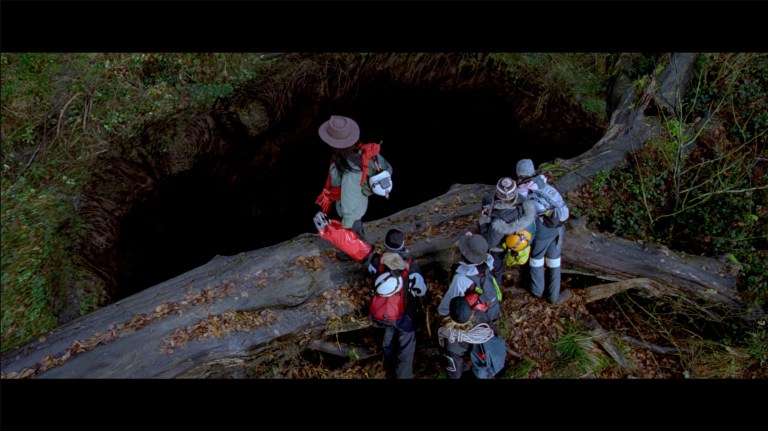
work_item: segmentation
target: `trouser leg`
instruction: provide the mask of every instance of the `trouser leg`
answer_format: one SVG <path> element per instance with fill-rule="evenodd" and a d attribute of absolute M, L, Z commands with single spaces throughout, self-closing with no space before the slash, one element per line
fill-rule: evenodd
<path fill-rule="evenodd" d="M 549 302 L 555 302 L 559 298 L 560 292 L 561 277 L 560 258 L 555 259 L 546 259 L 546 274 L 548 297 Z M 549 266 L 551 265 L 558 265 L 556 266 Z"/>
<path fill-rule="evenodd" d="M 460 355 L 450 350 L 446 349 L 442 349 L 442 357 L 445 371 L 449 379 L 460 379 L 463 373 L 464 364 L 463 355 Z"/>
<path fill-rule="evenodd" d="M 363 223 L 361 220 L 356 220 L 351 227 L 351 230 L 357 234 L 360 239 L 367 243 L 368 243 L 366 237 L 364 228 Z"/>
<path fill-rule="evenodd" d="M 551 302 L 555 302 L 559 298 L 561 283 L 561 258 L 563 231 L 561 231 L 559 235 L 554 239 L 547 249 L 545 259 L 548 299 Z"/>
<path fill-rule="evenodd" d="M 388 326 L 384 328 L 384 333 L 382 341 L 384 364 L 385 370 L 388 376 L 392 375 L 397 362 L 397 355 L 396 346 L 394 345 L 395 337 L 395 328 L 392 326 Z"/>
<path fill-rule="evenodd" d="M 398 330 L 399 350 L 397 357 L 396 378 L 399 379 L 409 379 L 413 378 L 413 363 L 416 345 L 415 331 L 410 331 Z"/>
<path fill-rule="evenodd" d="M 492 252 L 491 254 L 494 260 L 493 274 L 500 286 L 503 284 L 503 277 L 504 263 L 505 253 Z"/>
<path fill-rule="evenodd" d="M 531 246 L 531 252 L 528 266 L 529 268 L 529 279 L 527 280 L 529 284 L 529 290 L 531 294 L 537 297 L 542 297 L 544 292 L 545 273 L 544 268 L 545 255 L 550 242 L 547 240 L 543 241 L 534 239 L 533 243 Z"/>

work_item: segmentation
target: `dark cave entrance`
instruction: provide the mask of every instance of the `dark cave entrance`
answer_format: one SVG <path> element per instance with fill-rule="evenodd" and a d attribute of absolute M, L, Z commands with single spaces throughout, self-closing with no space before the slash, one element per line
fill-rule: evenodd
<path fill-rule="evenodd" d="M 378 86 L 342 105 L 321 108 L 312 130 L 297 131 L 288 126 L 281 130 L 269 130 L 270 136 L 301 136 L 305 138 L 281 141 L 279 153 L 270 165 L 260 155 L 261 145 L 245 137 L 233 139 L 234 152 L 214 160 L 203 160 L 183 175 L 164 180 L 154 192 L 135 205 L 122 224 L 116 266 L 116 293 L 111 297 L 113 301 L 126 297 L 204 264 L 217 255 L 233 255 L 285 241 L 305 232 L 316 232 L 311 218 L 319 209 L 314 202 L 325 181 L 331 151 L 317 136 L 316 127 L 331 114 L 348 115 L 359 123 L 363 141 L 382 142 L 382 155 L 392 162 L 394 187 L 389 200 L 376 196 L 371 197 L 364 221 L 374 221 L 443 194 L 454 184 L 482 183 L 493 184 L 503 175 L 514 175 L 515 162 L 521 158 L 532 158 L 537 165 L 558 158 L 571 158 L 587 150 L 601 137 L 603 131 L 586 128 L 577 132 L 562 132 L 557 142 L 552 138 L 557 132 L 544 137 L 520 133 L 514 106 L 489 90 L 453 92 L 398 87 L 393 84 Z M 557 118 L 548 118 L 549 123 L 558 124 Z"/>

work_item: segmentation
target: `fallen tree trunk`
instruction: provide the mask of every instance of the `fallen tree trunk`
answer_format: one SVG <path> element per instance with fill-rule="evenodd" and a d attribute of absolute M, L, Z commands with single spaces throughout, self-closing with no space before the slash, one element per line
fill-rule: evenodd
<path fill-rule="evenodd" d="M 307 347 L 311 349 L 316 350 L 336 356 L 347 358 L 353 361 L 360 359 L 366 359 L 379 354 L 363 347 L 359 347 L 351 346 L 347 344 L 321 340 L 312 340 Z"/>
<path fill-rule="evenodd" d="M 228 357 L 246 356 L 267 343 L 307 334 L 321 338 L 331 322 L 366 317 L 360 312 L 367 299 L 369 278 L 360 264 L 335 260 L 335 248 L 315 234 L 308 233 L 274 246 L 229 257 L 217 257 L 207 264 L 64 325 L 47 336 L 3 356 L 3 377 L 94 378 L 168 378 L 181 376 L 202 364 Z M 610 279 L 648 278 L 657 289 L 696 295 L 704 299 L 740 306 L 735 290 L 735 275 L 722 269 L 725 264 L 711 258 L 687 258 L 663 249 L 654 249 L 634 242 L 589 231 L 581 220 L 569 224 L 563 251 L 563 266 Z M 366 226 L 370 239 L 379 244 L 388 228 L 397 227 L 406 232 L 412 253 L 426 271 L 445 271 L 457 261 L 456 239 L 467 229 L 476 229 L 478 203 L 492 188 L 487 185 L 463 185 L 453 187 L 449 192 L 422 205 L 405 210 Z M 448 286 L 430 286 L 436 294 L 441 294 Z"/>
<path fill-rule="evenodd" d="M 322 338 L 331 323 L 364 317 L 360 311 L 367 298 L 369 278 L 360 264 L 336 261 L 334 247 L 312 232 L 273 246 L 229 257 L 217 257 L 207 264 L 61 326 L 48 335 L 2 355 L 3 378 L 166 378 L 205 375 L 208 364 L 251 356 L 270 343 L 295 340 L 298 336 Z M 674 252 L 588 231 L 583 220 L 570 222 L 563 247 L 563 268 L 615 281 L 647 277 L 655 289 L 741 307 L 735 288 L 736 274 L 716 259 L 682 256 Z M 457 238 L 467 229 L 475 230 L 481 198 L 492 191 L 492 185 L 456 185 L 444 195 L 365 226 L 369 239 L 378 245 L 389 228 L 396 227 L 407 233 L 411 252 L 425 271 L 447 272 L 458 259 Z M 597 172 L 623 162 L 623 154 L 643 142 L 659 127 L 655 122 L 642 120 L 643 106 L 630 109 L 632 94 L 628 92 L 605 137 L 589 153 L 567 162 L 570 173 L 557 182 L 562 193 L 573 190 Z M 448 286 L 444 285 L 429 286 L 439 296 Z M 611 158 L 601 156 L 610 151 Z"/>
<path fill-rule="evenodd" d="M 653 287 L 650 279 L 644 278 L 634 278 L 634 279 L 591 286 L 587 292 L 583 296 L 584 300 L 588 303 L 608 298 L 618 293 L 631 289 L 644 289 L 653 296 L 660 294 Z"/>
<path fill-rule="evenodd" d="M 664 347 L 649 343 L 644 342 L 633 337 L 626 335 L 622 335 L 622 339 L 627 342 L 642 348 L 650 350 L 656 353 L 665 354 L 678 354 L 680 351 L 680 349 L 673 347 Z"/>
<path fill-rule="evenodd" d="M 245 355 L 262 345 L 287 335 L 324 331 L 329 320 L 355 314 L 368 292 L 368 276 L 361 264 L 337 261 L 334 247 L 316 234 L 307 233 L 277 245 L 229 257 L 217 257 L 207 264 L 63 325 L 48 335 L 3 355 L 3 377 L 100 378 L 166 378 L 179 376 L 202 363 L 227 357 Z M 488 185 L 462 186 L 421 206 L 412 208 L 365 226 L 370 240 L 379 243 L 390 226 L 397 226 L 408 232 L 415 243 L 411 250 L 428 264 L 449 265 L 451 244 L 468 222 L 467 215 L 474 212 Z"/>
<path fill-rule="evenodd" d="M 670 61 L 658 79 L 654 79 L 641 95 L 637 95 L 632 87 L 626 88 L 620 98 L 619 106 L 614 110 L 604 136 L 591 148 L 579 156 L 563 161 L 557 170 L 566 172 L 557 181 L 558 190 L 562 193 L 570 192 L 602 171 L 606 171 L 625 163 L 625 157 L 628 152 L 638 149 L 654 134 L 662 130 L 662 126 L 656 117 L 648 117 L 644 114 L 651 104 L 666 109 L 674 109 L 681 103 L 682 97 L 689 82 L 698 54 L 692 53 L 675 53 L 670 55 Z"/>
<path fill-rule="evenodd" d="M 650 279 L 650 289 L 654 289 L 661 294 L 670 293 L 694 297 L 708 301 L 722 303 L 735 308 L 741 308 L 746 305 L 737 294 L 737 275 L 736 268 L 712 258 L 679 254 L 664 247 L 627 240 L 592 231 L 586 228 L 586 218 L 570 220 L 563 245 L 563 265 L 607 280 L 618 281 L 640 278 Z"/>

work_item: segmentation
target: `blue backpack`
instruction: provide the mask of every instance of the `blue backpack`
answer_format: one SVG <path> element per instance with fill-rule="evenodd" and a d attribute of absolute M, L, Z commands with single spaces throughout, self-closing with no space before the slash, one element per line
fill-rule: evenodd
<path fill-rule="evenodd" d="M 482 344 L 473 344 L 470 353 L 471 368 L 476 377 L 480 379 L 491 379 L 503 369 L 505 365 L 506 353 L 506 344 L 504 339 L 495 335 L 494 337 Z"/>

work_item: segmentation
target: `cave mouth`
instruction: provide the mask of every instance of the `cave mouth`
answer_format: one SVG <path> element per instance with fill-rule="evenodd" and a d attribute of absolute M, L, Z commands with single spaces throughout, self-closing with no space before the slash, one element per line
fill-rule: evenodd
<path fill-rule="evenodd" d="M 320 208 L 313 203 L 325 184 L 331 149 L 318 138 L 316 128 L 332 114 L 347 115 L 359 123 L 363 142 L 382 142 L 381 153 L 393 166 L 393 189 L 389 199 L 371 195 L 364 222 L 374 221 L 444 194 L 454 184 L 493 184 L 502 176 L 514 176 L 516 160 L 530 157 L 537 165 L 558 158 L 567 159 L 587 151 L 601 136 L 603 131 L 594 127 L 574 128 L 572 118 L 562 120 L 563 130 L 548 128 L 545 137 L 521 132 L 518 126 L 518 107 L 502 96 L 486 89 L 449 92 L 378 83 L 352 100 L 333 106 L 318 108 L 319 114 L 308 130 L 295 130 L 283 125 L 281 130 L 269 130 L 268 134 L 280 141 L 279 153 L 264 158 L 262 144 L 247 135 L 230 137 L 229 152 L 216 158 L 198 160 L 194 167 L 180 175 L 159 181 L 153 191 L 137 201 L 121 224 L 120 239 L 117 244 L 116 287 L 110 299 L 116 301 L 202 265 L 217 255 L 227 256 L 279 243 L 306 232 L 316 232 L 311 219 Z M 549 115 L 547 122 L 556 128 L 561 122 Z M 332 208 L 330 217 L 339 218 Z"/>

